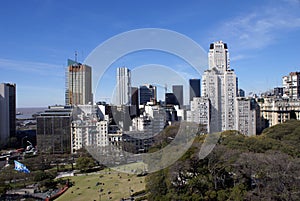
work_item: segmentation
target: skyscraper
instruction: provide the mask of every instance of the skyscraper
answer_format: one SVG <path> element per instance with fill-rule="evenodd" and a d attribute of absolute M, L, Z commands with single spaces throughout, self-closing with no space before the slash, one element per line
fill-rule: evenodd
<path fill-rule="evenodd" d="M 194 97 L 200 97 L 200 79 L 191 79 L 189 80 L 190 94 L 190 101 L 192 101 Z"/>
<path fill-rule="evenodd" d="M 66 72 L 66 85 L 65 104 L 68 105 L 78 105 L 91 104 L 93 100 L 92 93 L 92 86 L 91 82 L 92 76 L 92 71 L 90 66 L 83 64 L 70 60 L 68 60 L 68 66 Z"/>
<path fill-rule="evenodd" d="M 238 97 L 245 97 L 245 91 L 242 89 L 238 89 Z"/>
<path fill-rule="evenodd" d="M 210 49 L 208 54 L 209 64 L 209 69 L 205 71 L 202 77 L 202 96 L 210 99 L 211 107 L 211 124 L 210 132 L 218 132 L 228 130 L 232 130 L 236 129 L 236 115 L 235 111 L 236 109 L 235 104 L 237 93 L 237 79 L 234 70 L 230 69 L 229 55 L 228 50 L 227 44 L 220 41 L 210 44 Z"/>
<path fill-rule="evenodd" d="M 139 98 L 138 96 L 139 92 L 138 87 L 131 87 L 131 104 L 132 106 L 130 108 L 130 115 L 133 116 L 139 116 Z"/>
<path fill-rule="evenodd" d="M 165 93 L 165 104 L 168 105 L 178 105 L 178 101 L 177 98 L 174 93 Z"/>
<path fill-rule="evenodd" d="M 173 93 L 176 97 L 178 102 L 178 104 L 181 108 L 183 105 L 183 85 L 173 85 L 172 87 Z M 199 85 L 200 87 L 200 82 Z"/>
<path fill-rule="evenodd" d="M 15 124 L 16 118 L 16 84 L 6 83 L 1 83 L 0 86 L 0 147 L 3 145 L 7 144 L 9 138 L 15 136 L 16 130 L 16 122 Z"/>
<path fill-rule="evenodd" d="M 116 98 L 116 105 L 130 105 L 131 103 L 131 72 L 128 68 L 124 67 L 120 67 L 122 68 L 117 68 L 117 77 Z"/>
<path fill-rule="evenodd" d="M 230 65 L 229 54 L 227 44 L 222 42 L 223 41 L 219 41 L 210 44 L 210 47 L 208 55 L 209 65 L 209 69 L 211 69 L 215 68 L 219 73 L 223 73 L 230 69 Z"/>
<path fill-rule="evenodd" d="M 157 93 L 156 86 L 150 85 L 151 84 L 146 84 L 142 86 L 140 86 L 139 93 L 140 105 L 143 105 L 152 100 L 156 100 L 157 96 Z"/>

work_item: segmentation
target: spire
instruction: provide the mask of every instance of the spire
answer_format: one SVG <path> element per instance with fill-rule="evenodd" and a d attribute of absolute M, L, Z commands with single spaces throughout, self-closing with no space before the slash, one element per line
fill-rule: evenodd
<path fill-rule="evenodd" d="M 76 50 L 75 52 L 75 61 L 77 64 L 77 58 L 78 54 Z"/>

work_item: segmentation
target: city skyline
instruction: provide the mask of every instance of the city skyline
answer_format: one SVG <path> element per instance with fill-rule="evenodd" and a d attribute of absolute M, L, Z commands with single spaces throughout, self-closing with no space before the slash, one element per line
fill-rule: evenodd
<path fill-rule="evenodd" d="M 294 71 L 299 71 L 299 60 L 297 53 L 300 47 L 292 44 L 299 38 L 300 20 L 299 8 L 300 4 L 298 0 L 285 0 L 279 1 L 275 4 L 271 0 L 266 1 L 255 1 L 239 3 L 235 1 L 217 1 L 213 3 L 193 1 L 188 4 L 178 1 L 172 3 L 155 1 L 149 2 L 118 2 L 119 7 L 112 2 L 95 2 L 83 3 L 42 1 L 10 2 L 1 3 L 0 22 L 4 28 L 0 40 L 2 45 L 0 49 L 0 80 L 4 83 L 17 83 L 17 107 L 45 107 L 56 104 L 64 104 L 65 74 L 66 62 L 68 58 L 74 59 L 74 52 L 78 50 L 78 59 L 82 64 L 91 51 L 106 40 L 116 35 L 129 30 L 152 27 L 172 30 L 187 36 L 199 44 L 208 53 L 210 43 L 221 40 L 227 43 L 231 58 L 230 65 L 235 71 L 239 78 L 239 87 L 245 90 L 247 95 L 250 92 L 259 93 L 282 85 L 282 77 Z M 135 53 L 122 58 L 112 64 L 110 72 L 107 76 L 113 78 L 108 84 L 115 86 L 115 68 L 122 66 L 133 68 L 148 64 L 160 64 L 173 68 L 176 72 L 185 73 L 184 78 L 189 79 L 202 77 L 193 72 L 185 62 L 166 54 L 156 52 L 147 51 L 140 53 Z M 109 96 L 110 89 L 103 96 Z M 139 86 L 134 82 L 131 86 Z M 93 101 L 100 101 L 98 98 Z"/>

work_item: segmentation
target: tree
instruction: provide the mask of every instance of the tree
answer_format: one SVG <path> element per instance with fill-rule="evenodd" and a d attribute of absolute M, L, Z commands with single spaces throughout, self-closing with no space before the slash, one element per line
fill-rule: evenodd
<path fill-rule="evenodd" d="M 76 161 L 76 168 L 82 171 L 83 172 L 84 172 L 91 168 L 95 166 L 94 160 L 91 158 L 90 157 L 82 156 L 83 157 L 79 157 Z"/>
<path fill-rule="evenodd" d="M 164 200 L 168 190 L 166 182 L 167 180 L 166 175 L 168 171 L 166 168 L 165 170 L 161 170 L 157 172 L 153 173 L 146 177 L 146 188 L 149 193 L 148 198 L 150 200 L 156 201 L 160 200 Z"/>
<path fill-rule="evenodd" d="M 300 162 L 298 158 L 294 159 L 286 154 L 279 152 L 270 151 L 266 153 L 243 153 L 235 164 L 235 172 L 240 184 L 244 183 L 248 192 L 245 198 L 247 200 L 292 200 L 298 200 L 300 193 L 300 174 L 299 170 L 300 166 Z"/>
<path fill-rule="evenodd" d="M 49 179 L 51 180 L 55 178 L 55 175 L 54 175 L 49 172 L 38 171 L 34 172 L 34 181 L 38 182 L 41 181 L 48 179 Z"/>
<path fill-rule="evenodd" d="M 148 174 L 146 181 L 146 189 L 148 193 L 148 200 L 219 200 L 299 200 L 300 194 L 300 150 L 299 146 L 300 140 L 300 121 L 292 120 L 265 130 L 261 136 L 248 137 L 240 134 L 234 131 L 229 131 L 222 133 L 218 143 L 207 157 L 201 160 L 197 157 L 205 135 L 197 136 L 192 146 L 179 160 L 169 167 L 158 172 Z M 155 146 L 160 149 L 166 141 L 162 140 L 157 140 Z"/>

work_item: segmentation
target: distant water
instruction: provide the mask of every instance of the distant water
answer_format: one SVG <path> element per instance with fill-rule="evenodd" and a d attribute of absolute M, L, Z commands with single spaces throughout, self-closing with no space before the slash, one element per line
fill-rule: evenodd
<path fill-rule="evenodd" d="M 17 108 L 16 110 L 17 114 L 18 112 L 22 113 L 20 115 L 16 115 L 16 118 L 19 119 L 23 119 L 32 118 L 32 115 L 38 113 L 43 112 L 48 108 L 40 107 L 34 107 L 32 108 Z"/>

